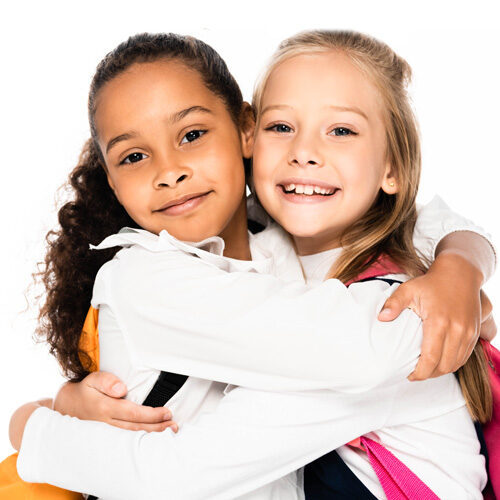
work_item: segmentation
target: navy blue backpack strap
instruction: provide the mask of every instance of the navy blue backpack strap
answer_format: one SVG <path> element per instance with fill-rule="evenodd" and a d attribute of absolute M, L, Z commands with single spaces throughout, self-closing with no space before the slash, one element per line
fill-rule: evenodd
<path fill-rule="evenodd" d="M 311 463 L 304 468 L 304 487 L 305 495 L 307 500 L 376 500 L 376 498 L 345 463 L 337 452 L 334 450 Z M 382 281 L 390 285 L 397 283 L 403 283 L 399 280 L 379 277 L 371 277 L 354 282 L 357 283 L 371 281 Z"/>
<path fill-rule="evenodd" d="M 157 407 L 163 406 L 177 393 L 187 380 L 188 376 L 162 371 L 159 376 L 153 387 L 146 398 L 143 403 L 144 406 Z M 98 497 L 94 496 L 88 496 L 87 500 L 98 500 Z"/>
<path fill-rule="evenodd" d="M 489 458 L 485 440 L 483 430 L 481 424 L 478 422 L 474 422 L 474 424 L 479 443 L 480 443 L 480 454 L 484 456 L 486 465 L 486 470 L 489 470 Z"/>
<path fill-rule="evenodd" d="M 306 500 L 376 500 L 376 498 L 356 475 L 350 469 L 335 450 L 334 450 L 305 466 L 304 471 L 304 489 Z"/>

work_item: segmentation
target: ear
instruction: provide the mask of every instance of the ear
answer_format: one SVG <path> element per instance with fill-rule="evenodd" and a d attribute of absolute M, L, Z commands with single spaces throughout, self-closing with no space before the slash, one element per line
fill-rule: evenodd
<path fill-rule="evenodd" d="M 387 194 L 392 195 L 396 194 L 399 190 L 399 186 L 395 174 L 394 170 L 391 164 L 387 163 L 383 178 L 381 184 L 381 189 Z"/>
<path fill-rule="evenodd" d="M 248 102 L 244 102 L 242 108 L 240 119 L 240 133 L 243 157 L 246 158 L 251 158 L 253 154 L 254 137 L 255 127 L 255 119 L 252 107 Z"/>

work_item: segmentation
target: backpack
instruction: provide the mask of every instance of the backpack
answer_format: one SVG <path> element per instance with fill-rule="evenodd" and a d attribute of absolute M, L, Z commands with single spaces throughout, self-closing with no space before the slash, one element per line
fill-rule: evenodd
<path fill-rule="evenodd" d="M 403 463 L 381 444 L 365 436 L 361 436 L 347 444 L 367 453 L 370 464 L 374 470 L 388 500 L 439 500 L 437 496 Z M 356 498 L 375 499 L 372 494 L 345 464 L 335 450 L 334 450 L 305 467 L 305 481 L 306 497 L 317 499 L 328 498 Z M 481 452 L 485 454 L 489 481 L 483 495 L 486 500 L 493 500 L 500 497 L 500 353 L 488 342 L 480 339 L 487 360 L 494 405 L 492 420 L 482 427 L 476 422 L 476 429 L 481 445 Z M 385 278 L 384 276 L 401 273 L 401 269 L 386 256 L 382 255 L 375 263 L 357 277 L 347 282 L 346 286 L 356 283 L 377 280 L 384 281 L 391 285 L 401 281 Z"/>

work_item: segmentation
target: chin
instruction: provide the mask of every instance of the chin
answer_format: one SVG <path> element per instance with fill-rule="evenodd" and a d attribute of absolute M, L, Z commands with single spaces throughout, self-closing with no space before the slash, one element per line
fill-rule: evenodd
<path fill-rule="evenodd" d="M 198 242 L 213 236 L 217 236 L 219 233 L 217 228 L 204 224 L 190 224 L 184 221 L 184 223 L 171 225 L 170 228 L 166 228 L 167 232 L 172 236 L 181 241 L 192 242 Z"/>
<path fill-rule="evenodd" d="M 293 236 L 298 237 L 306 238 L 307 237 L 315 237 L 325 232 L 325 228 L 319 225 L 311 224 L 311 221 L 305 221 L 303 222 L 295 220 L 287 224 L 281 223 L 281 226 L 289 233 Z"/>

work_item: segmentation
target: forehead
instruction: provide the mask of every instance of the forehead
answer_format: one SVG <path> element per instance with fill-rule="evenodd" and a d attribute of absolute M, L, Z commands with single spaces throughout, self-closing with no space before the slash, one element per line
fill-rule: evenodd
<path fill-rule="evenodd" d="M 99 92 L 97 97 L 95 119 L 97 128 L 99 132 L 121 126 L 123 121 L 137 121 L 156 119 L 196 105 L 206 107 L 215 112 L 225 108 L 221 99 L 208 89 L 197 71 L 178 61 L 163 60 L 161 61 L 134 64 L 125 71 L 105 84 Z"/>
<path fill-rule="evenodd" d="M 314 109 L 332 105 L 337 106 L 354 106 L 362 109 L 368 114 L 379 114 L 381 100 L 379 92 L 364 72 L 344 53 L 336 51 L 303 54 L 291 57 L 280 64 L 272 71 L 267 82 L 263 96 L 263 107 L 276 104 L 282 104 L 297 107 L 305 106 L 309 109 Z"/>

